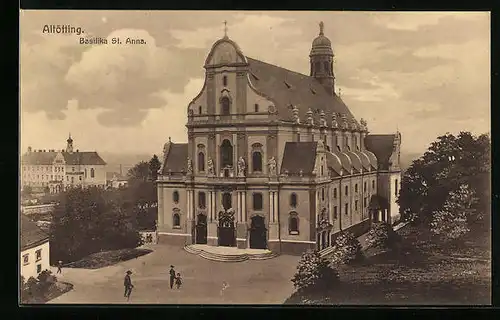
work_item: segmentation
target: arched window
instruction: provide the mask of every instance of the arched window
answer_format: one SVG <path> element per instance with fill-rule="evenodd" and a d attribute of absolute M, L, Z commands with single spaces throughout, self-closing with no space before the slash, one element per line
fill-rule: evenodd
<path fill-rule="evenodd" d="M 228 77 L 224 75 L 223 78 L 223 86 L 226 87 L 228 83 L 227 78 Z"/>
<path fill-rule="evenodd" d="M 263 198 L 262 193 L 254 193 L 253 196 L 253 209 L 256 210 L 262 210 L 263 208 Z"/>
<path fill-rule="evenodd" d="M 367 182 L 366 181 L 364 182 L 363 191 L 366 192 L 367 188 Z"/>
<path fill-rule="evenodd" d="M 91 168 L 90 170 L 90 174 L 91 178 L 94 178 L 95 174 L 94 168 Z"/>
<path fill-rule="evenodd" d="M 174 228 L 179 228 L 180 226 L 180 216 L 178 212 L 176 211 L 174 211 L 173 216 L 173 222 L 172 224 Z"/>
<path fill-rule="evenodd" d="M 348 212 L 348 203 L 346 203 L 345 206 L 345 213 L 347 216 Z"/>
<path fill-rule="evenodd" d="M 375 180 L 372 180 L 372 191 L 375 190 Z"/>
<path fill-rule="evenodd" d="M 230 141 L 226 139 L 222 142 L 220 149 L 221 155 L 221 165 L 223 169 L 227 166 L 233 166 L 233 146 L 232 146 Z"/>
<path fill-rule="evenodd" d="M 315 62 L 315 73 L 319 73 L 321 70 L 321 66 L 320 62 Z"/>
<path fill-rule="evenodd" d="M 173 202 L 177 204 L 179 201 L 179 193 L 178 191 L 174 191 L 173 194 Z"/>
<path fill-rule="evenodd" d="M 204 172 L 205 170 L 205 156 L 203 152 L 199 152 L 198 155 L 198 171 L 200 172 Z"/>
<path fill-rule="evenodd" d="M 348 196 L 348 186 L 345 186 L 345 195 Z"/>
<path fill-rule="evenodd" d="M 298 235 L 299 233 L 299 219 L 296 213 L 291 213 L 289 219 L 289 234 L 294 235 Z"/>
<path fill-rule="evenodd" d="M 223 193 L 222 198 L 222 203 L 225 210 L 227 210 L 231 208 L 232 206 L 232 198 L 231 193 Z"/>
<path fill-rule="evenodd" d="M 199 113 L 201 116 L 202 112 L 202 106 L 199 106 Z"/>
<path fill-rule="evenodd" d="M 253 172 L 262 172 L 262 157 L 261 152 L 257 151 L 254 151 L 252 154 L 252 164 Z"/>
<path fill-rule="evenodd" d="M 322 197 L 323 202 L 325 199 L 325 191 L 323 187 L 321 191 Z"/>
<path fill-rule="evenodd" d="M 337 188 L 334 188 L 333 191 L 333 198 L 335 198 L 336 200 L 337 196 Z"/>
<path fill-rule="evenodd" d="M 206 196 L 205 192 L 199 192 L 198 195 L 198 207 L 201 209 L 205 209 L 206 207 Z"/>
<path fill-rule="evenodd" d="M 355 187 L 355 193 L 358 193 L 358 185 L 356 182 Z"/>
<path fill-rule="evenodd" d="M 326 60 L 323 64 L 324 66 L 325 73 L 328 75 L 330 75 L 329 64 Z"/>
<path fill-rule="evenodd" d="M 395 190 L 395 195 L 397 198 L 398 194 L 398 179 L 395 180 L 395 186 L 394 184 Z"/>
<path fill-rule="evenodd" d="M 257 104 L 254 105 L 254 110 L 255 112 L 259 112 L 259 105 Z"/>
<path fill-rule="evenodd" d="M 290 196 L 290 206 L 294 208 L 298 207 L 297 206 L 297 195 L 294 193 L 293 192 Z"/>
<path fill-rule="evenodd" d="M 228 97 L 223 97 L 221 100 L 221 114 L 224 115 L 229 115 L 230 113 L 230 101 Z"/>

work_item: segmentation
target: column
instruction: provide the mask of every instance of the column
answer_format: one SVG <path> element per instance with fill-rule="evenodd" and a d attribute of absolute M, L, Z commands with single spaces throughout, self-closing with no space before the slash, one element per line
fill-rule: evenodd
<path fill-rule="evenodd" d="M 212 193 L 212 219 L 217 219 L 216 204 L 216 193 L 214 190 Z"/>
<path fill-rule="evenodd" d="M 210 190 L 208 193 L 208 201 L 207 203 L 208 217 L 210 223 L 212 220 L 212 193 Z"/>
<path fill-rule="evenodd" d="M 274 192 L 274 213 L 273 222 L 276 222 L 279 212 L 278 199 L 278 192 Z"/>
<path fill-rule="evenodd" d="M 189 190 L 187 190 L 187 218 L 190 219 L 191 217 L 191 191 Z"/>
<path fill-rule="evenodd" d="M 237 209 L 236 220 L 237 222 L 241 221 L 241 207 L 242 203 L 241 198 L 241 194 L 238 190 L 237 192 Z"/>
<path fill-rule="evenodd" d="M 271 191 L 269 192 L 269 196 L 270 216 L 270 221 L 273 222 L 274 222 L 274 201 L 273 192 Z"/>
<path fill-rule="evenodd" d="M 243 219 L 246 223 L 247 219 L 247 215 L 246 204 L 246 192 L 244 192 L 246 191 L 242 192 L 242 205 L 243 215 Z"/>
<path fill-rule="evenodd" d="M 378 222 L 382 222 L 382 209 L 379 209 L 378 212 Z"/>

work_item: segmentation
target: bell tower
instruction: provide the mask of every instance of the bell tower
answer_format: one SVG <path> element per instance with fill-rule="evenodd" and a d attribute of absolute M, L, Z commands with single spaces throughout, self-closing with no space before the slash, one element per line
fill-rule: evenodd
<path fill-rule="evenodd" d="M 334 56 L 330 40 L 324 35 L 324 22 L 319 22 L 319 34 L 313 41 L 309 57 L 310 57 L 310 75 L 316 78 L 325 88 L 331 95 L 335 94 L 335 79 L 333 71 L 333 58 Z"/>
<path fill-rule="evenodd" d="M 73 152 L 73 139 L 71 138 L 71 134 L 69 134 L 69 138 L 67 139 L 67 143 L 66 152 L 71 153 Z"/>

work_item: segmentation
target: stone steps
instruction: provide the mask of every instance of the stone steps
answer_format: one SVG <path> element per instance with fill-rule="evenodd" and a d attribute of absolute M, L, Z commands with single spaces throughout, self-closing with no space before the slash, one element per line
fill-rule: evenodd
<path fill-rule="evenodd" d="M 226 262 L 242 262 L 248 260 L 264 260 L 273 258 L 279 255 L 279 254 L 268 251 L 270 252 L 251 254 L 243 252 L 240 254 L 223 254 L 200 249 L 196 248 L 191 245 L 188 245 L 183 248 L 187 252 L 198 255 L 203 258 L 209 260 L 213 261 Z"/>

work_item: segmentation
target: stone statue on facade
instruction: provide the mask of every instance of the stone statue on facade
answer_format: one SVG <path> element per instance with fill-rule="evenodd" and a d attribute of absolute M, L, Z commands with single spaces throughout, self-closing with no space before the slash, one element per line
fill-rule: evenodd
<path fill-rule="evenodd" d="M 214 170 L 214 166 L 213 161 L 211 158 L 208 158 L 207 165 L 208 175 L 214 176 L 213 175 L 215 174 Z"/>
<path fill-rule="evenodd" d="M 243 157 L 240 157 L 238 161 L 238 177 L 244 177 L 245 175 L 245 173 L 246 165 Z"/>
<path fill-rule="evenodd" d="M 269 175 L 276 175 L 276 161 L 274 157 L 271 157 L 268 163 Z"/>
<path fill-rule="evenodd" d="M 187 161 L 187 174 L 190 175 L 193 173 L 192 161 L 188 156 Z"/>

